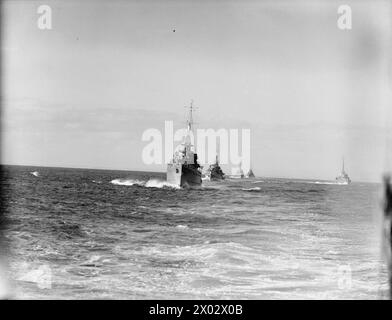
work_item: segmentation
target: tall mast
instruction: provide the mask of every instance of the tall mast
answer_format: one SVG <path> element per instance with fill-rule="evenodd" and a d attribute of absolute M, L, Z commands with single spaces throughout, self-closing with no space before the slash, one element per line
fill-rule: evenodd
<path fill-rule="evenodd" d="M 192 99 L 190 104 L 189 111 L 189 118 L 187 122 L 188 122 L 188 130 L 191 131 L 192 131 L 193 127 L 193 112 L 194 108 L 193 104 L 193 100 Z"/>
<path fill-rule="evenodd" d="M 344 173 L 345 172 L 344 163 L 344 156 L 342 159 L 342 172 Z"/>
<path fill-rule="evenodd" d="M 189 108 L 189 113 L 187 121 L 187 133 L 185 136 L 185 142 L 184 142 L 188 149 L 186 150 L 190 151 L 192 146 L 193 146 L 192 141 L 194 142 L 193 127 L 194 124 L 193 119 L 193 112 L 195 109 L 194 105 L 193 104 L 193 100 L 191 100 L 190 106 L 185 106 L 185 108 Z"/>

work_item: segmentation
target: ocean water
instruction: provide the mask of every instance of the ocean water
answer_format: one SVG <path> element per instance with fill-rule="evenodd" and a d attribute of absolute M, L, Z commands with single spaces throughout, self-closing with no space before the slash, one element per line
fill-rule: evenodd
<path fill-rule="evenodd" d="M 14 166 L 3 166 L 4 173 L 2 183 L 8 221 L 6 239 L 9 252 L 8 265 L 13 297 L 19 299 L 171 299 L 380 299 L 386 295 L 387 274 L 382 257 L 380 229 L 381 215 L 381 184 L 354 183 L 348 186 L 319 181 L 306 181 L 264 178 L 245 180 L 227 180 L 223 182 L 204 182 L 202 188 L 189 190 L 174 188 L 166 183 L 164 174 L 158 173 Z"/>

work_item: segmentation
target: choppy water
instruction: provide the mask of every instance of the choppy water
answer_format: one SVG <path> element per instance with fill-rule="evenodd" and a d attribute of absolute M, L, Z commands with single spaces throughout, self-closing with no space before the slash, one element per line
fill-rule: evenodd
<path fill-rule="evenodd" d="M 186 190 L 172 188 L 164 182 L 164 175 L 138 172 L 4 166 L 5 173 L 2 181 L 9 220 L 7 239 L 11 253 L 9 263 L 15 298 L 67 298 L 162 299 L 172 298 L 207 299 L 211 298 L 228 299 L 301 299 L 305 298 L 350 299 L 378 299 L 385 292 L 387 275 L 381 259 L 379 228 L 380 204 L 380 186 L 376 184 L 354 183 L 348 186 L 312 181 L 258 178 L 251 180 L 234 180 L 218 183 L 206 182 L 201 189 Z"/>

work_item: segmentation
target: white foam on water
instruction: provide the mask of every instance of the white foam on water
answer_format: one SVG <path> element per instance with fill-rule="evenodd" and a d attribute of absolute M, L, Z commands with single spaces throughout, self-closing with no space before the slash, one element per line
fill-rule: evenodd
<path fill-rule="evenodd" d="M 332 185 L 347 185 L 347 183 L 330 182 L 324 181 L 316 181 L 314 182 L 309 182 L 307 183 L 317 184 Z"/>
<path fill-rule="evenodd" d="M 259 191 L 262 189 L 259 187 L 254 187 L 250 188 L 242 188 L 243 191 Z"/>
<path fill-rule="evenodd" d="M 167 187 L 176 189 L 180 189 L 180 187 L 176 185 L 168 183 L 168 182 L 160 180 L 154 179 L 150 179 L 145 183 L 145 187 L 150 188 L 160 188 Z"/>
<path fill-rule="evenodd" d="M 140 185 L 144 184 L 144 181 L 137 180 L 133 179 L 115 179 L 111 181 L 112 184 L 117 185 L 132 186 L 136 184 L 136 185 Z"/>
<path fill-rule="evenodd" d="M 155 179 L 151 179 L 147 181 L 145 181 L 134 179 L 115 179 L 111 181 L 112 184 L 117 185 L 130 186 L 137 185 L 149 188 L 162 188 L 167 187 L 169 188 L 180 189 L 180 187 L 176 185 L 168 183 L 168 182 L 161 180 Z"/>

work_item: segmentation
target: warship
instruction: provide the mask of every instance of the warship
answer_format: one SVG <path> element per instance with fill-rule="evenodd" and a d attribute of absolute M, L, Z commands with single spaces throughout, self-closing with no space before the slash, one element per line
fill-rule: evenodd
<path fill-rule="evenodd" d="M 255 178 L 255 176 L 252 170 L 253 169 L 249 169 L 248 173 L 244 176 L 247 178 Z"/>
<path fill-rule="evenodd" d="M 191 102 L 189 109 L 189 117 L 187 121 L 187 133 L 183 142 L 173 156 L 173 159 L 168 163 L 167 167 L 167 171 L 166 178 L 168 183 L 181 187 L 185 187 L 200 186 L 202 182 L 201 175 L 201 167 L 198 163 L 198 159 L 197 154 L 194 149 L 190 137 L 193 132 L 193 102 Z"/>
<path fill-rule="evenodd" d="M 343 158 L 342 170 L 339 176 L 335 179 L 337 184 L 350 184 L 351 182 L 351 180 L 346 172 L 345 171 L 344 160 Z"/>
<path fill-rule="evenodd" d="M 219 156 L 216 156 L 216 160 L 214 164 L 211 164 L 207 170 L 206 175 L 207 179 L 210 180 L 223 180 L 225 179 L 225 175 L 221 168 L 219 164 L 218 157 Z"/>

